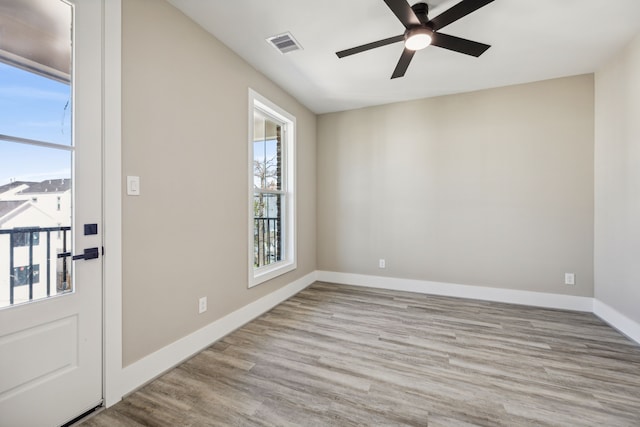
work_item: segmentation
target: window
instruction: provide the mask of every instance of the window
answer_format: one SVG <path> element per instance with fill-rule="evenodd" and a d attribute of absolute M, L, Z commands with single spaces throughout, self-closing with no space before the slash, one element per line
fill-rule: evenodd
<path fill-rule="evenodd" d="M 39 264 L 36 264 L 31 268 L 27 266 L 14 267 L 13 271 L 14 287 L 20 286 L 24 286 L 29 284 L 31 279 L 33 284 L 39 283 Z"/>
<path fill-rule="evenodd" d="M 26 231 L 22 232 L 17 232 L 13 233 L 13 247 L 20 247 L 31 246 L 31 245 L 35 246 L 39 245 L 39 241 L 40 233 L 35 231 L 29 232 L 31 231 Z M 16 230 L 20 230 L 17 227 Z"/>
<path fill-rule="evenodd" d="M 3 214 L 9 214 L 10 221 L 0 221 L 0 310 L 18 303 L 37 300 L 60 292 L 48 292 L 49 284 L 63 264 L 70 265 L 71 260 L 55 258 L 55 252 L 69 252 L 64 239 L 51 241 L 53 227 L 58 221 L 70 229 L 72 216 L 71 204 L 64 201 L 63 191 L 56 190 L 56 182 L 68 183 L 72 175 L 74 148 L 72 132 L 73 89 L 72 85 L 73 7 L 68 1 L 21 0 L 17 1 L 0 1 L 0 185 L 4 189 L 0 203 L 5 208 Z M 29 292 L 24 289 L 37 282 L 41 285 Z M 11 285 L 21 290 L 14 294 Z"/>
<path fill-rule="evenodd" d="M 296 268 L 295 235 L 295 194 L 294 190 L 295 176 L 294 154 L 295 140 L 295 118 L 291 115 L 250 89 L 249 96 L 249 181 L 250 185 L 249 198 L 249 287 L 253 286 L 283 274 Z"/>

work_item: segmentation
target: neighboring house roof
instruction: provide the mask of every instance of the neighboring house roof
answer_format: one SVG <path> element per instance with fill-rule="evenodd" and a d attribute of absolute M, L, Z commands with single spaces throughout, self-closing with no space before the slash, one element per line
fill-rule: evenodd
<path fill-rule="evenodd" d="M 4 217 L 6 215 L 26 203 L 28 203 L 28 201 L 24 200 L 19 200 L 17 201 L 0 201 L 0 218 Z"/>
<path fill-rule="evenodd" d="M 38 183 L 34 182 L 26 181 L 15 181 L 7 184 L 1 185 L 0 186 L 0 194 L 2 194 L 13 189 L 22 185 L 26 185 L 30 186 Z"/>
<path fill-rule="evenodd" d="M 31 184 L 28 189 L 26 189 L 18 193 L 19 194 L 44 193 L 59 192 L 63 192 L 68 191 L 71 187 L 71 179 L 50 179 L 37 183 L 29 183 Z"/>

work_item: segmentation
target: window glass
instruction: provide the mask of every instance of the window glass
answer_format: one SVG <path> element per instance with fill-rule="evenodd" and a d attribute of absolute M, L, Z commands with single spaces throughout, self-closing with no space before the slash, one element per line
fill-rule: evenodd
<path fill-rule="evenodd" d="M 282 191 L 282 152 L 281 125 L 269 118 L 259 111 L 255 111 L 254 115 L 253 170 L 254 186 L 256 190 L 254 194 L 254 267 L 259 268 L 282 260 L 282 230 L 283 212 L 281 208 L 283 198 L 287 196 Z"/>
<path fill-rule="evenodd" d="M 69 84 L 53 80 L 0 62 L 0 119 L 0 133 L 11 136 L 65 145 L 71 145 L 71 106 L 70 102 L 71 88 Z"/>
<path fill-rule="evenodd" d="M 73 13 L 71 5 L 64 1 L 21 0 L 7 3 L 0 8 L 0 135 L 0 309 L 72 291 L 71 245 L 73 140 L 72 135 L 72 90 L 71 81 Z"/>

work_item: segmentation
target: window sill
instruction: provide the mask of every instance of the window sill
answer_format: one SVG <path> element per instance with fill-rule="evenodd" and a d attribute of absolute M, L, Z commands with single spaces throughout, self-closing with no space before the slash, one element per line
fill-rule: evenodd
<path fill-rule="evenodd" d="M 295 270 L 297 266 L 295 261 L 281 261 L 277 263 L 257 269 L 252 269 L 249 274 L 249 283 L 248 287 L 251 288 L 289 272 Z"/>

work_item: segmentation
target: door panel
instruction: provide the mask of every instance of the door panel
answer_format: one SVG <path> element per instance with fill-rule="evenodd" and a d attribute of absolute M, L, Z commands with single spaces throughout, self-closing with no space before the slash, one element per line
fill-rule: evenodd
<path fill-rule="evenodd" d="M 38 231 L 26 230 L 13 231 L 12 242 L 0 237 L 0 289 L 5 276 L 10 276 L 9 284 L 17 294 L 22 291 L 22 299 L 0 308 L 0 426 L 57 426 L 102 403 L 102 258 L 73 261 L 71 256 L 83 252 L 84 248 L 102 247 L 102 42 L 102 0 L 76 0 L 63 3 L 73 10 L 73 64 L 69 77 L 72 96 L 71 108 L 63 110 L 72 116 L 71 137 L 68 142 L 32 139 L 38 135 L 33 132 L 21 140 L 19 135 L 7 135 L 8 125 L 0 120 L 0 150 L 13 151 L 8 145 L 27 147 L 24 151 L 51 151 L 50 161 L 59 154 L 71 156 L 70 176 L 43 178 L 42 183 L 32 178 L 26 186 L 39 194 L 24 197 L 30 190 L 0 194 L 0 213 L 19 204 L 10 214 L 38 227 Z M 48 20 L 42 20 L 42 5 L 62 0 L 7 0 L 9 13 L 21 14 L 37 21 L 36 27 L 46 31 Z M 43 221 L 65 222 L 55 218 L 58 207 L 70 210 L 69 230 L 42 227 Z M 65 80 L 65 70 L 52 70 L 53 58 L 45 58 L 41 74 L 60 80 Z M 8 56 L 24 69 L 25 64 L 35 67 L 33 58 L 5 55 L 0 52 L 6 66 Z M 98 224 L 98 234 L 84 235 L 84 224 Z M 50 186 L 65 178 L 69 192 Z M 11 229 L 11 223 L 5 221 L 4 228 L 0 214 L 0 228 Z M 57 194 L 68 194 L 68 199 L 58 198 Z M 32 297 L 25 297 L 28 289 L 32 289 Z M 5 244 L 12 245 L 11 250 L 2 249 Z M 33 166 L 23 159 L 24 168 Z"/>
<path fill-rule="evenodd" d="M 22 393 L 26 389 L 34 387 L 41 383 L 49 381 L 53 376 L 62 375 L 77 368 L 78 356 L 78 316 L 71 316 L 66 318 L 42 324 L 7 335 L 0 339 L 0 366 L 20 366 L 20 369 L 8 370 L 3 377 L 0 387 L 0 401 Z M 42 348 L 50 350 L 43 353 Z M 27 354 L 32 356 L 28 358 L 23 357 Z"/>

